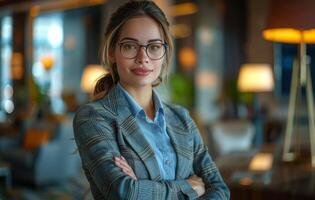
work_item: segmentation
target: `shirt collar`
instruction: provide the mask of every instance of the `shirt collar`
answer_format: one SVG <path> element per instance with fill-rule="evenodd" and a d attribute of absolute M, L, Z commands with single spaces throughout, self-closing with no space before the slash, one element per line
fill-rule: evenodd
<path fill-rule="evenodd" d="M 132 115 L 136 117 L 140 112 L 144 112 L 143 108 L 139 105 L 133 97 L 123 88 L 119 82 L 118 81 L 117 86 L 118 90 L 122 92 L 124 96 L 130 107 L 130 112 L 131 110 Z M 161 113 L 164 117 L 164 111 L 162 103 L 157 93 L 153 90 L 153 99 L 154 103 L 155 111 L 156 114 Z"/>
<path fill-rule="evenodd" d="M 155 91 L 154 89 L 153 92 L 153 97 L 155 109 L 156 114 L 157 113 L 162 113 L 160 114 L 164 115 L 164 110 L 162 102 L 158 95 Z"/>

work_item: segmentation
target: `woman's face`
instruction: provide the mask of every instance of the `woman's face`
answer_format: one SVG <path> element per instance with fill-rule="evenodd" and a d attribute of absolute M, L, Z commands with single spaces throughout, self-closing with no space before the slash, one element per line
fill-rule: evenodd
<path fill-rule="evenodd" d="M 114 56 L 113 59 L 116 64 L 121 84 L 127 87 L 137 88 L 145 86 L 151 86 L 153 82 L 157 79 L 161 71 L 162 64 L 164 59 L 164 56 L 159 59 L 155 59 L 160 57 L 164 51 L 163 41 L 159 26 L 152 18 L 144 16 L 140 17 L 136 17 L 129 20 L 123 25 L 118 42 L 115 46 Z M 145 45 L 149 45 L 147 50 L 148 54 L 147 55 Z M 142 45 L 144 46 L 137 46 Z"/>

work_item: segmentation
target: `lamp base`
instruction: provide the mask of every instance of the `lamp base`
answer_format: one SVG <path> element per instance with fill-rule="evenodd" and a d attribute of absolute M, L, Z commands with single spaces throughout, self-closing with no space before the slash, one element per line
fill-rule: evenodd
<path fill-rule="evenodd" d="M 300 43 L 300 64 L 295 63 L 293 67 L 291 84 L 289 104 L 288 117 L 286 128 L 284 146 L 283 155 L 282 157 L 283 161 L 292 161 L 296 159 L 296 153 L 290 151 L 292 143 L 292 135 L 293 131 L 294 117 L 296 108 L 297 97 L 297 93 L 300 86 L 305 86 L 306 88 L 307 105 L 308 115 L 308 121 L 310 140 L 311 166 L 315 168 L 315 115 L 313 91 L 312 87 L 312 83 L 309 66 L 306 62 L 306 48 L 305 43 Z"/>
<path fill-rule="evenodd" d="M 295 160 L 296 160 L 297 155 L 295 154 L 297 153 L 290 152 L 283 155 L 283 161 L 287 162 L 291 162 Z"/>

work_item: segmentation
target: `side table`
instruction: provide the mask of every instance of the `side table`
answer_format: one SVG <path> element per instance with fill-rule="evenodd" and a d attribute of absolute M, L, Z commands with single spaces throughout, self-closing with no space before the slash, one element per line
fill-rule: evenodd
<path fill-rule="evenodd" d="M 278 146 L 274 145 L 274 147 L 265 145 L 260 148 L 262 149 L 239 153 L 236 152 L 217 159 L 216 163 L 223 177 L 231 192 L 231 200 L 237 199 L 248 200 L 254 199 L 257 200 L 262 200 L 266 199 L 271 200 L 301 200 L 299 199 L 308 200 L 315 200 L 315 171 L 309 162 L 284 163 L 281 159 L 281 145 Z M 273 164 L 271 169 L 258 173 L 249 169 L 252 158 L 259 153 L 272 153 L 273 157 Z"/>

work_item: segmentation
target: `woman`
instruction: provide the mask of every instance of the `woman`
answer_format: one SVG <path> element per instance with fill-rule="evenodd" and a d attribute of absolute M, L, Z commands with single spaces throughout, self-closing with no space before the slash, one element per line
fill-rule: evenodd
<path fill-rule="evenodd" d="M 74 122 L 75 139 L 80 153 L 83 168 L 90 185 L 92 193 L 95 199 L 138 199 L 142 200 L 155 199 L 194 199 L 198 197 L 205 199 L 229 199 L 229 191 L 222 179 L 201 138 L 196 126 L 186 109 L 176 106 L 162 103 L 158 95 L 152 88 L 159 84 L 165 76 L 167 71 L 173 49 L 172 41 L 169 33 L 167 20 L 163 12 L 152 1 L 131 1 L 122 6 L 112 15 L 105 33 L 106 40 L 102 49 L 103 61 L 104 66 L 108 66 L 110 73 L 98 81 L 94 93 L 101 98 L 80 108 L 77 112 Z"/>

